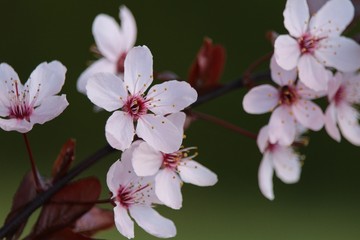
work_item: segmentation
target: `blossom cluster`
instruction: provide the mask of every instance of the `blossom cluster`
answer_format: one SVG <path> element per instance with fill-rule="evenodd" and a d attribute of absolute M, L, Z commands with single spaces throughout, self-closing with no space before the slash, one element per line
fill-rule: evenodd
<path fill-rule="evenodd" d="M 281 35 L 276 38 L 274 45 L 274 53 L 270 63 L 271 78 L 278 87 L 267 84 L 252 88 L 245 96 L 243 100 L 243 106 L 245 111 L 252 114 L 260 114 L 268 112 L 272 112 L 268 125 L 262 128 L 258 136 L 258 145 L 260 150 L 264 155 L 258 171 L 259 186 L 262 193 L 269 199 L 274 199 L 272 181 L 273 171 L 284 183 L 293 183 L 299 180 L 301 169 L 300 156 L 293 150 L 302 134 L 308 130 L 318 131 L 324 127 L 330 136 L 337 141 L 341 140 L 340 130 L 345 138 L 354 145 L 360 146 L 360 127 L 358 123 L 358 112 L 354 106 L 360 102 L 360 75 L 357 71 L 360 67 L 360 46 L 353 40 L 340 35 L 351 22 L 354 16 L 354 8 L 350 0 L 331 0 L 325 3 L 314 16 L 310 16 L 307 0 L 288 0 L 283 14 L 285 27 L 289 31 L 289 35 Z M 321 108 L 312 101 L 323 97 L 327 97 L 329 104 L 324 114 Z"/>
<path fill-rule="evenodd" d="M 136 37 L 136 27 L 134 18 L 129 10 L 125 7 L 120 7 L 121 28 L 116 24 L 114 19 L 104 14 L 97 16 L 93 25 L 93 32 L 99 51 L 104 57 L 93 64 L 81 75 L 78 81 L 78 88 L 82 93 L 84 84 L 87 96 L 97 107 L 113 113 L 106 122 L 105 135 L 108 142 L 113 148 L 123 151 L 121 158 L 112 165 L 107 175 L 107 183 L 113 195 L 115 218 L 116 226 L 120 233 L 129 238 L 134 238 L 134 224 L 128 214 L 146 231 L 155 236 L 164 238 L 176 236 L 176 229 L 174 223 L 170 220 L 159 215 L 152 207 L 156 204 L 163 204 L 174 209 L 180 209 L 182 205 L 181 187 L 183 182 L 190 183 L 200 186 L 213 186 L 217 181 L 217 175 L 192 159 L 197 155 L 191 155 L 190 151 L 197 148 L 183 148 L 182 144 L 186 114 L 181 111 L 196 101 L 197 93 L 187 82 L 172 80 L 151 86 L 154 79 L 153 72 L 153 55 L 146 46 L 133 47 Z"/>

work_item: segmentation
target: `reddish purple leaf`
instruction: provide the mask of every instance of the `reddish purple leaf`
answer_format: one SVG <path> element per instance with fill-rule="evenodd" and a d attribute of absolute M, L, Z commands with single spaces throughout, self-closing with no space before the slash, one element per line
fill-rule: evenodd
<path fill-rule="evenodd" d="M 101 191 L 101 186 L 99 180 L 94 177 L 90 177 L 73 182 L 66 186 L 52 197 L 49 203 L 46 204 L 43 208 L 36 224 L 30 237 L 45 237 L 66 227 L 68 227 L 75 223 L 75 221 L 92 208 L 100 195 Z"/>
<path fill-rule="evenodd" d="M 205 37 L 203 44 L 196 57 L 190 69 L 189 74 L 188 80 L 191 85 L 201 94 L 205 93 L 210 90 L 219 86 L 219 80 L 224 68 L 225 60 L 225 50 L 223 46 L 219 45 L 214 45 L 211 39 Z"/>
<path fill-rule="evenodd" d="M 55 182 L 67 173 L 71 165 L 74 160 L 75 142 L 73 139 L 69 139 L 63 146 L 58 156 L 53 165 L 52 172 L 52 178 L 53 178 L 52 182 Z"/>
<path fill-rule="evenodd" d="M 34 199 L 37 193 L 36 192 L 36 187 L 32 172 L 28 172 L 24 177 L 13 198 L 13 202 L 11 210 L 7 217 L 5 221 L 5 225 L 22 210 L 30 201 Z M 18 239 L 20 236 L 26 224 L 25 220 L 20 226 L 6 236 L 6 239 Z"/>
<path fill-rule="evenodd" d="M 74 228 L 73 226 L 73 231 L 79 233 L 81 233 L 85 235 L 90 236 L 94 235 L 95 233 L 99 231 L 108 229 L 113 227 L 115 223 L 114 222 L 114 215 L 113 210 L 102 209 L 95 207 L 93 207 L 93 208 L 76 221 Z"/>

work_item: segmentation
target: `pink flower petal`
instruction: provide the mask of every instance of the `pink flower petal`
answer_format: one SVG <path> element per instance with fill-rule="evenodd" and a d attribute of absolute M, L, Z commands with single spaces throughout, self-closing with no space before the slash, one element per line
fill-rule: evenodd
<path fill-rule="evenodd" d="M 320 38 L 323 36 L 338 36 L 342 33 L 352 20 L 354 16 L 354 8 L 350 0 L 332 0 L 325 3 L 313 17 L 311 18 L 309 28 L 311 34 L 315 35 Z"/>
<path fill-rule="evenodd" d="M 115 19 L 105 14 L 99 14 L 95 19 L 92 27 L 92 31 L 97 47 L 103 56 L 104 56 L 110 61 L 116 63 L 120 55 L 127 50 L 126 47 L 127 47 L 126 38 L 125 40 L 121 31 L 119 24 L 115 20 Z"/>
<path fill-rule="evenodd" d="M 161 238 L 168 238 L 176 236 L 176 227 L 172 221 L 162 216 L 156 211 L 153 208 L 145 206 L 133 205 L 129 209 L 131 216 L 134 218 L 138 225 L 151 235 Z"/>
<path fill-rule="evenodd" d="M 34 106 L 38 106 L 46 97 L 54 95 L 60 92 L 63 85 L 64 85 L 65 79 L 66 68 L 60 62 L 56 61 L 49 62 L 51 63 L 44 62 L 37 66 L 35 70 L 31 74 L 28 80 L 24 85 L 29 87 L 29 102 L 35 100 Z"/>
<path fill-rule="evenodd" d="M 327 89 L 328 79 L 328 75 L 327 71 L 324 66 L 315 59 L 312 55 L 306 54 L 300 57 L 298 66 L 299 74 L 299 78 L 301 82 L 311 89 L 317 91 L 322 91 Z"/>
<path fill-rule="evenodd" d="M 123 6 L 120 7 L 119 16 L 121 21 L 121 25 L 123 36 L 125 39 L 125 47 L 127 51 L 131 49 L 135 44 L 137 35 L 137 28 L 136 23 L 134 17 L 131 12 L 127 7 L 123 5 Z"/>
<path fill-rule="evenodd" d="M 12 85 L 14 80 L 18 81 L 20 84 L 20 80 L 18 75 L 11 66 L 5 63 L 1 63 L 0 66 L 0 104 L 1 104 L 3 108 L 10 108 L 9 91 L 14 90 L 14 88 Z M 4 112 L 4 109 L 1 111 Z M 4 115 L 6 116 L 9 114 Z"/>
<path fill-rule="evenodd" d="M 308 27 L 309 17 L 309 11 L 308 6 L 306 0 L 287 0 L 286 6 L 284 12 L 283 11 L 284 19 L 284 24 L 286 28 L 292 36 L 296 37 L 300 37 L 301 35 L 305 33 Z"/>
<path fill-rule="evenodd" d="M 336 123 L 337 119 L 336 114 L 336 109 L 333 103 L 331 103 L 327 108 L 325 114 L 325 128 L 327 132 L 330 136 L 331 137 L 338 142 L 342 141 L 341 140 L 341 137 L 340 132 L 338 128 Z"/>
<path fill-rule="evenodd" d="M 127 88 L 132 95 L 143 94 L 146 89 L 150 86 L 153 80 L 153 58 L 151 53 L 149 49 L 145 46 L 139 46 L 135 47 L 129 51 L 125 60 L 124 67 L 125 68 L 124 75 L 124 80 Z"/>
<path fill-rule="evenodd" d="M 274 112 L 272 114 L 269 121 L 269 139 L 271 143 L 278 143 L 282 145 L 286 145 L 286 146 L 290 145 L 294 142 L 295 138 L 296 132 L 295 120 L 292 114 L 292 112 L 290 108 L 285 106 L 281 106 L 277 108 L 276 108 Z"/>
<path fill-rule="evenodd" d="M 134 223 L 130 218 L 126 208 L 125 208 L 119 204 L 115 207 L 114 208 L 114 212 L 115 224 L 118 231 L 124 236 L 130 239 L 130 238 L 134 238 Z"/>
<path fill-rule="evenodd" d="M 277 89 L 271 85 L 265 84 L 266 85 L 261 85 L 253 88 L 244 96 L 243 103 L 243 107 L 246 112 L 252 114 L 260 114 L 265 113 L 271 111 L 275 108 L 279 101 L 279 93 Z"/>
<path fill-rule="evenodd" d="M 193 160 L 185 160 L 180 163 L 180 164 L 177 169 L 179 170 L 179 174 L 183 182 L 190 183 L 199 186 L 212 186 L 217 183 L 218 179 L 216 174 L 210 170 L 199 163 Z"/>
<path fill-rule="evenodd" d="M 159 170 L 163 162 L 163 156 L 161 152 L 156 150 L 150 146 L 150 145 L 145 142 L 142 141 L 137 148 L 135 148 L 131 158 L 135 173 L 139 176 L 151 176 L 157 173 Z"/>
<path fill-rule="evenodd" d="M 21 133 L 25 133 L 30 131 L 32 129 L 33 125 L 33 124 L 25 120 L 11 119 L 0 119 L 0 128 L 1 128 L 6 131 L 16 131 Z"/>
<path fill-rule="evenodd" d="M 274 45 L 274 54 L 276 61 L 280 67 L 286 70 L 290 70 L 295 69 L 297 65 L 301 54 L 298 42 L 295 39 L 288 35 L 280 35 L 280 36 L 276 38 Z"/>
<path fill-rule="evenodd" d="M 321 46 L 315 51 L 315 55 L 324 65 L 335 68 L 341 71 L 348 72 L 355 71 L 360 68 L 360 45 L 353 40 L 349 38 L 343 37 L 334 37 L 330 38 L 326 38 L 320 42 Z"/>
<path fill-rule="evenodd" d="M 293 103 L 292 109 L 296 119 L 297 120 L 304 126 L 312 130 L 317 131 L 321 129 L 323 127 L 324 123 L 324 116 L 322 111 L 319 106 L 315 104 L 311 101 L 303 99 L 299 99 L 294 105 Z"/>
<path fill-rule="evenodd" d="M 270 161 L 269 154 L 271 153 L 265 153 L 259 167 L 258 172 L 258 182 L 260 190 L 263 195 L 270 200 L 274 200 L 273 183 L 273 172 L 274 172 L 271 160 Z"/>
<path fill-rule="evenodd" d="M 86 85 L 88 81 L 89 78 L 96 73 L 105 72 L 116 74 L 116 65 L 112 62 L 105 58 L 101 58 L 93 63 L 82 73 L 77 81 L 77 90 L 82 93 L 86 95 Z"/>
<path fill-rule="evenodd" d="M 297 78 L 297 69 L 295 68 L 291 70 L 286 70 L 280 67 L 276 61 L 275 58 L 275 56 L 273 55 L 270 62 L 270 67 L 272 80 L 281 86 L 288 85 L 293 85 L 295 82 Z"/>
<path fill-rule="evenodd" d="M 181 181 L 178 175 L 173 171 L 169 169 L 166 168 L 159 171 L 155 178 L 155 191 L 157 196 L 165 205 L 170 207 L 174 209 L 180 209 L 182 206 L 181 182 Z"/>
<path fill-rule="evenodd" d="M 351 143 L 357 146 L 360 146 L 360 127 L 358 122 L 359 116 L 359 114 L 356 109 L 355 109 L 351 106 L 345 103 L 340 105 L 342 106 L 337 106 L 337 120 L 341 131 L 343 136 Z"/>
<path fill-rule="evenodd" d="M 140 117 L 137 124 L 136 133 L 139 137 L 143 139 L 151 146 L 155 149 L 161 151 L 165 153 L 172 153 L 176 151 L 180 148 L 182 142 L 183 136 L 183 131 L 182 127 L 174 125 L 174 123 L 163 116 L 150 114 L 147 114 Z"/>
<path fill-rule="evenodd" d="M 149 110 L 157 114 L 165 115 L 166 114 L 178 112 L 189 106 L 190 104 L 194 103 L 197 99 L 197 93 L 195 89 L 190 86 L 187 82 L 174 80 L 172 81 L 167 81 L 161 84 L 154 85 L 149 91 L 147 95 L 147 99 L 151 99 L 149 102 Z"/>
<path fill-rule="evenodd" d="M 124 151 L 125 149 L 129 148 L 132 141 L 133 141 L 134 135 L 135 129 L 134 131 L 134 126 L 132 118 L 126 113 L 121 111 L 115 111 L 109 118 L 106 123 L 105 130 L 105 132 L 106 138 L 108 142 L 113 148 Z"/>
<path fill-rule="evenodd" d="M 35 109 L 32 114 L 30 118 L 31 123 L 34 124 L 39 123 L 37 124 L 42 124 L 53 119 L 61 114 L 69 104 L 66 98 L 66 95 L 62 95 L 60 96 L 54 95 L 56 96 L 51 96 L 44 98 L 40 106 L 36 108 Z"/>
<path fill-rule="evenodd" d="M 260 130 L 257 137 L 257 144 L 259 148 L 261 153 L 264 153 L 269 143 L 269 129 L 268 125 L 264 125 Z"/>
<path fill-rule="evenodd" d="M 278 149 L 277 149 L 273 152 L 271 157 L 273 161 L 275 172 L 278 178 L 282 180 L 283 182 L 288 184 L 298 182 L 300 178 L 301 170 L 301 166 L 299 156 L 295 153 L 291 147 L 288 147 L 278 146 Z"/>
<path fill-rule="evenodd" d="M 296 91 L 301 98 L 304 99 L 311 100 L 323 97 L 327 95 L 327 91 L 315 91 L 309 88 L 301 82 L 299 81 L 296 86 Z M 329 75 L 328 79 L 330 79 L 332 75 L 333 74 L 329 71 L 327 71 Z"/>
<path fill-rule="evenodd" d="M 90 100 L 96 105 L 108 111 L 112 111 L 122 108 L 127 98 L 128 94 L 123 83 L 122 79 L 111 73 L 98 73 L 89 78 L 86 88 L 87 90 L 87 95 Z"/>
<path fill-rule="evenodd" d="M 340 87 L 344 82 L 345 81 L 341 72 L 337 72 L 333 77 L 329 79 L 328 86 L 328 98 L 330 102 L 335 96 Z"/>

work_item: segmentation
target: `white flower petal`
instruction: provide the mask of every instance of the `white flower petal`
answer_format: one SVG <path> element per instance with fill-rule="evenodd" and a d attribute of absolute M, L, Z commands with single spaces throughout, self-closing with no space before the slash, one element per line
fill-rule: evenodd
<path fill-rule="evenodd" d="M 92 26 L 92 31 L 97 47 L 103 56 L 105 56 L 108 60 L 112 62 L 117 63 L 118 59 L 122 53 L 126 51 L 126 47 L 127 45 L 119 26 L 119 24 L 111 17 L 105 14 L 99 14 L 95 19 Z"/>
<path fill-rule="evenodd" d="M 9 92 L 10 91 L 15 89 L 12 85 L 14 80 L 18 81 L 20 84 L 20 80 L 18 75 L 11 66 L 5 63 L 1 63 L 0 66 L 0 103 L 2 107 L 6 108 L 10 107 Z M 4 110 L 3 108 L 2 113 Z"/>
<path fill-rule="evenodd" d="M 96 73 L 105 72 L 116 74 L 116 65 L 112 62 L 105 58 L 101 58 L 93 63 L 82 73 L 77 81 L 77 90 L 82 93 L 86 94 L 86 85 L 88 81 L 89 78 Z"/>
<path fill-rule="evenodd" d="M 280 35 L 280 36 L 276 38 L 274 45 L 274 53 L 276 61 L 280 67 L 286 70 L 290 70 L 295 69 L 297 65 L 301 54 L 298 42 L 295 39 L 288 35 Z"/>
<path fill-rule="evenodd" d="M 182 110 L 190 105 L 196 101 L 198 96 L 196 90 L 190 86 L 187 82 L 181 81 L 171 80 L 173 81 L 167 81 L 163 83 L 155 85 L 150 89 L 147 95 L 147 99 L 150 99 L 149 104 L 149 110 L 156 114 L 160 114 L 164 115 L 166 114 L 178 112 Z"/>
<path fill-rule="evenodd" d="M 65 96 L 64 94 L 60 96 L 54 95 L 56 96 L 51 96 L 44 98 L 41 104 L 41 105 L 34 109 L 34 110 L 30 117 L 30 120 L 32 124 L 42 124 L 53 119 L 61 114 L 69 104 L 66 98 L 66 94 Z"/>
<path fill-rule="evenodd" d="M 106 138 L 108 142 L 113 148 L 123 151 L 129 147 L 134 137 L 134 126 L 132 118 L 126 113 L 121 111 L 115 111 L 109 118 L 106 123 L 105 130 L 105 132 Z"/>
<path fill-rule="evenodd" d="M 138 176 L 150 176 L 156 174 L 159 170 L 163 162 L 163 156 L 161 152 L 156 150 L 148 144 L 145 142 L 141 142 L 137 148 L 135 148 L 132 157 L 132 162 L 135 172 Z"/>
<path fill-rule="evenodd" d="M 319 106 L 315 104 L 311 101 L 303 99 L 299 99 L 296 103 L 292 105 L 292 109 L 296 119 L 305 127 L 315 131 L 318 131 L 323 127 L 324 123 L 324 116 L 322 111 Z"/>
<path fill-rule="evenodd" d="M 319 98 L 323 97 L 327 95 L 327 91 L 315 91 L 309 88 L 301 82 L 299 81 L 296 85 L 296 91 L 301 98 L 304 99 L 310 100 Z M 332 74 L 331 71 L 327 71 L 329 75 L 330 76 L 326 79 L 331 79 Z"/>
<path fill-rule="evenodd" d="M 342 33 L 352 20 L 354 16 L 354 8 L 350 0 L 332 0 L 331 1 L 327 1 L 311 19 L 310 22 L 309 29 L 312 34 L 320 38 L 323 36 L 338 36 Z"/>
<path fill-rule="evenodd" d="M 295 68 L 291 70 L 286 70 L 280 67 L 276 61 L 275 58 L 275 56 L 273 55 L 270 62 L 270 67 L 272 80 L 281 86 L 288 85 L 293 85 L 295 82 L 297 78 L 297 69 Z"/>
<path fill-rule="evenodd" d="M 25 120 L 13 119 L 0 119 L 0 128 L 1 128 L 6 131 L 16 131 L 21 133 L 25 133 L 31 130 L 33 126 L 34 125 Z"/>
<path fill-rule="evenodd" d="M 140 117 L 137 124 L 136 133 L 139 137 L 143 139 L 150 145 L 155 149 L 161 151 L 165 153 L 172 153 L 176 151 L 180 148 L 182 142 L 183 136 L 183 129 L 178 126 L 174 125 L 174 123 L 163 116 L 157 115 L 147 114 Z"/>
<path fill-rule="evenodd" d="M 260 190 L 264 196 L 270 200 L 274 200 L 273 183 L 273 172 L 274 172 L 271 160 L 269 157 L 269 153 L 265 153 L 259 167 L 258 172 L 258 182 Z"/>
<path fill-rule="evenodd" d="M 311 89 L 317 91 L 322 91 L 327 89 L 328 79 L 328 75 L 327 71 L 324 66 L 315 59 L 312 55 L 306 54 L 300 57 L 298 66 L 299 74 L 299 78 L 301 82 Z"/>
<path fill-rule="evenodd" d="M 183 132 L 184 126 L 186 119 L 186 114 L 183 112 L 177 112 L 179 113 L 174 113 L 166 116 L 166 118 L 170 121 L 178 128 L 179 132 Z"/>
<path fill-rule="evenodd" d="M 309 20 L 309 9 L 306 0 L 287 0 L 286 6 L 284 12 L 283 11 L 284 20 L 284 24 L 286 28 L 292 36 L 297 37 L 299 37 L 306 32 L 308 26 Z"/>
<path fill-rule="evenodd" d="M 340 132 L 337 126 L 337 125 L 336 109 L 333 103 L 331 103 L 327 108 L 325 114 L 325 128 L 327 132 L 330 136 L 331 137 L 338 142 L 342 141 L 341 140 L 341 137 Z"/>
<path fill-rule="evenodd" d="M 125 44 L 126 48 L 127 52 L 128 51 L 135 45 L 137 34 L 137 28 L 136 23 L 134 17 L 131 12 L 127 7 L 123 5 L 123 6 L 120 7 L 119 15 L 121 22 L 121 30 L 122 28 L 123 35 L 126 40 Z"/>
<path fill-rule="evenodd" d="M 341 72 L 337 72 L 333 77 L 329 79 L 328 84 L 328 98 L 330 102 L 335 96 L 340 87 L 344 82 L 343 74 Z"/>
<path fill-rule="evenodd" d="M 87 95 L 90 100 L 96 105 L 108 111 L 113 111 L 122 107 L 126 100 L 128 95 L 123 82 L 122 79 L 111 73 L 98 73 L 89 78 L 86 88 L 87 90 Z"/>
<path fill-rule="evenodd" d="M 170 207 L 174 209 L 180 209 L 182 206 L 181 182 L 181 181 L 178 175 L 173 171 L 169 169 L 166 168 L 159 171 L 155 178 L 155 191 L 157 196 L 165 205 Z"/>
<path fill-rule="evenodd" d="M 338 106 L 337 107 L 337 120 L 341 131 L 343 136 L 351 143 L 357 146 L 360 146 L 360 127 L 358 122 L 359 116 L 359 114 L 356 109 L 355 109 L 351 106 L 345 103 Z"/>
<path fill-rule="evenodd" d="M 261 153 L 264 153 L 268 145 L 269 139 L 269 129 L 268 125 L 264 125 L 260 130 L 257 137 L 257 144 L 259 148 Z"/>
<path fill-rule="evenodd" d="M 265 113 L 271 111 L 275 108 L 279 101 L 279 91 L 274 87 L 270 85 L 266 84 L 265 85 L 261 85 L 253 88 L 244 96 L 243 103 L 243 107 L 246 112 L 252 114 L 260 114 Z"/>
<path fill-rule="evenodd" d="M 114 207 L 114 214 L 115 224 L 117 229 L 121 234 L 129 239 L 134 238 L 134 222 L 131 220 L 127 211 L 127 209 L 120 205 L 116 205 L 118 206 Z"/>
<path fill-rule="evenodd" d="M 61 89 L 64 84 L 65 80 L 66 69 L 64 65 L 63 65 L 58 61 L 53 61 L 49 63 L 44 62 L 37 66 L 35 70 L 31 74 L 28 80 L 24 85 L 29 87 L 29 100 L 31 103 L 35 98 L 35 102 L 34 106 L 38 106 L 46 97 L 54 95 L 60 92 Z"/>
<path fill-rule="evenodd" d="M 107 173 L 106 182 L 109 189 L 112 192 L 113 196 L 116 196 L 117 191 L 119 187 L 119 183 L 117 181 L 113 181 L 115 180 L 114 177 L 116 176 L 117 170 L 117 165 L 118 165 L 120 161 L 115 161 L 111 166 L 108 171 Z"/>
<path fill-rule="evenodd" d="M 291 145 L 295 139 L 296 131 L 295 120 L 293 116 L 292 117 L 291 109 L 287 107 L 283 106 L 279 106 L 281 107 L 276 108 L 274 112 L 272 114 L 269 121 L 269 139 L 271 143 L 278 143 L 282 145 Z"/>
<path fill-rule="evenodd" d="M 185 160 L 181 162 L 181 163 L 177 168 L 182 181 L 184 182 L 193 184 L 199 186 L 212 186 L 217 183 L 218 179 L 216 174 L 210 170 L 199 163 L 193 160 Z"/>
<path fill-rule="evenodd" d="M 131 49 L 128 53 L 125 59 L 124 68 L 125 69 L 124 74 L 124 79 L 126 86 L 131 94 L 134 95 L 142 94 L 151 84 L 153 80 L 153 58 L 151 53 L 149 49 L 145 46 L 139 46 Z"/>
<path fill-rule="evenodd" d="M 293 150 L 291 147 L 278 146 L 279 148 L 275 150 L 272 154 L 271 158 L 272 158 L 275 171 L 276 174 L 278 178 L 282 180 L 285 183 L 289 183 L 287 184 L 298 182 L 300 178 L 301 168 L 299 157 Z"/>
<path fill-rule="evenodd" d="M 172 221 L 162 216 L 156 211 L 153 208 L 145 206 L 133 205 L 129 209 L 131 216 L 134 218 L 138 225 L 151 235 L 161 238 L 168 238 L 176 236 L 176 227 Z"/>
<path fill-rule="evenodd" d="M 325 39 L 320 42 L 321 46 L 315 52 L 315 56 L 325 65 L 329 67 L 333 67 L 341 71 L 348 72 L 357 71 L 360 67 L 360 45 L 353 40 L 349 38 L 343 37 L 334 37 Z"/>

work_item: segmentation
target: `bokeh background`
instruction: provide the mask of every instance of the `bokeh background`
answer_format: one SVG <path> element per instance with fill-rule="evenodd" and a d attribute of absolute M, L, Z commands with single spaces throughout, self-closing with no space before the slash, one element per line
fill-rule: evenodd
<path fill-rule="evenodd" d="M 124 1 L 120 0 L 54 1 L 41 0 L 31 1 L 2 0 L 0 4 L 0 61 L 8 63 L 14 67 L 24 83 L 33 69 L 42 61 L 60 60 L 68 69 L 66 82 L 62 92 L 67 94 L 70 105 L 60 117 L 43 125 L 36 125 L 28 135 L 36 160 L 43 175 L 49 175 L 52 163 L 64 142 L 71 137 L 77 139 L 76 163 L 88 156 L 105 144 L 104 127 L 106 119 L 111 115 L 107 112 L 94 113 L 89 99 L 76 91 L 76 81 L 89 60 L 95 60 L 88 48 L 94 43 L 91 31 L 92 21 L 98 13 L 106 13 L 118 19 L 119 6 L 124 4 L 132 10 L 138 25 L 137 45 L 148 45 L 154 56 L 154 69 L 159 70 L 172 70 L 183 78 L 187 77 L 189 67 L 205 36 L 211 37 L 215 43 L 222 43 L 227 50 L 227 61 L 222 80 L 223 84 L 240 76 L 251 62 L 271 50 L 271 45 L 265 38 L 265 32 L 272 29 L 285 34 L 282 13 L 286 1 L 265 1 L 261 0 L 243 1 L 164 1 Z M 187 133 L 186 145 L 199 147 L 200 154 L 196 159 L 216 172 L 219 178 L 218 184 L 210 188 L 203 188 L 187 185 L 183 186 L 184 204 L 180 211 L 159 207 L 160 213 L 176 222 L 178 233 L 175 239 L 199 240 L 204 239 L 256 239 L 278 240 L 359 239 L 360 235 L 360 150 L 345 141 L 339 144 L 328 137 L 324 130 L 310 135 L 310 146 L 302 150 L 306 157 L 300 182 L 292 185 L 286 185 L 274 178 L 276 200 L 271 202 L 261 195 L 257 182 L 257 169 L 262 156 L 258 150 L 255 141 L 212 124 L 198 121 L 192 124 Z M 20 133 L 2 131 L 0 135 L 0 219 L 2 223 L 10 208 L 13 195 L 22 177 L 30 169 L 24 142 Z M 246 114 L 242 108 L 242 99 L 246 90 L 237 90 L 196 109 L 219 117 L 255 132 L 267 122 L 269 115 L 258 116 Z M 112 154 L 85 172 L 83 176 L 97 175 L 103 181 L 103 198 L 109 195 L 104 179 L 109 166 L 118 158 L 119 154 Z M 123 238 L 115 229 L 97 235 L 103 239 L 119 239 Z M 155 239 L 137 227 L 136 239 Z"/>

